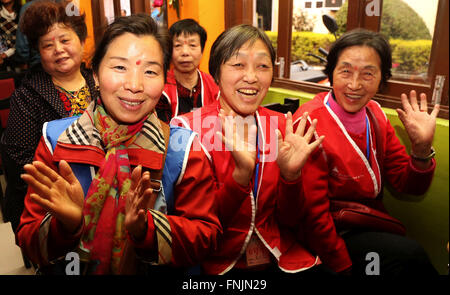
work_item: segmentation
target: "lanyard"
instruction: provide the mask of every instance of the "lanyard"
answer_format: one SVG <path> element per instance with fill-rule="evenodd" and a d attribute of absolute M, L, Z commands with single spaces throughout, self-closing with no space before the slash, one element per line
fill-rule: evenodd
<path fill-rule="evenodd" d="M 256 143 L 257 161 L 255 169 L 254 183 L 253 194 L 254 198 L 256 199 L 258 187 L 259 175 L 259 169 L 260 163 L 259 158 L 260 160 L 259 149 L 259 142 L 258 144 L 259 138 L 258 133 L 257 131 L 256 138 Z"/>
<path fill-rule="evenodd" d="M 366 156 L 367 160 L 369 160 L 370 154 L 370 130 L 369 121 L 366 113 Z"/>

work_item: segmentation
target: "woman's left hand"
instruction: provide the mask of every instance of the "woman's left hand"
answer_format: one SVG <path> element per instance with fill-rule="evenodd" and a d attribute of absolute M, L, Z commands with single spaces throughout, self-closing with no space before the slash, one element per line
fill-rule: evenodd
<path fill-rule="evenodd" d="M 324 138 L 324 136 L 322 136 L 310 143 L 314 133 L 317 123 L 317 119 L 314 119 L 311 126 L 310 126 L 304 135 L 308 114 L 309 113 L 304 113 L 300 122 L 295 132 L 293 130 L 292 114 L 289 111 L 287 115 L 285 136 L 284 141 L 280 131 L 277 129 L 278 141 L 278 154 L 277 161 L 282 177 L 287 181 L 294 181 L 300 176 L 302 168 L 310 155 L 316 147 L 320 145 Z"/>
<path fill-rule="evenodd" d="M 153 189 L 151 188 L 150 173 L 147 171 L 142 174 L 142 166 L 138 166 L 131 172 L 131 183 L 130 188 L 126 196 L 125 217 L 124 225 L 126 229 L 132 236 L 137 241 L 144 239 L 147 232 L 147 215 L 148 203 L 153 193 Z"/>
<path fill-rule="evenodd" d="M 430 114 L 428 114 L 427 98 L 425 93 L 420 93 L 420 106 L 417 100 L 417 96 L 416 91 L 412 90 L 410 93 L 410 100 L 409 102 L 407 95 L 403 93 L 401 97 L 403 109 L 397 109 L 397 111 L 399 118 L 402 122 L 409 137 L 412 145 L 412 152 L 415 156 L 426 158 L 430 153 L 436 126 L 436 118 L 440 108 L 439 104 L 436 104 Z"/>

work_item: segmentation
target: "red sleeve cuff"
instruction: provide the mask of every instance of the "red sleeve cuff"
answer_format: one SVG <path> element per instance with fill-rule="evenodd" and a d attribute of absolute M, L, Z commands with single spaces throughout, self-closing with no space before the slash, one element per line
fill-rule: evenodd
<path fill-rule="evenodd" d="M 54 235 L 52 236 L 57 237 L 59 246 L 60 245 L 65 244 L 70 244 L 80 239 L 84 229 L 84 219 L 83 217 L 82 223 L 78 230 L 74 233 L 70 233 L 64 228 L 62 223 L 52 216 L 52 218 L 50 226 L 50 232 Z"/>
<path fill-rule="evenodd" d="M 341 249 L 339 250 L 334 252 L 330 254 L 327 260 L 327 266 L 337 273 L 339 273 L 344 272 L 352 268 L 352 263 L 348 253 L 346 249 Z"/>
<path fill-rule="evenodd" d="M 250 193 L 252 185 L 250 183 L 246 186 L 241 185 L 235 181 L 231 173 L 226 176 L 224 184 L 231 195 L 232 194 L 238 194 L 236 195 L 243 194 L 247 195 Z"/>
<path fill-rule="evenodd" d="M 301 183 L 301 173 L 300 176 L 296 179 L 292 181 L 288 181 L 286 180 L 281 176 L 280 178 L 282 183 L 286 185 L 297 185 Z"/>
<path fill-rule="evenodd" d="M 49 230 L 48 240 L 47 244 L 48 248 L 48 256 L 50 260 L 67 254 L 67 251 L 71 251 L 78 246 L 80 240 L 84 229 L 84 217 L 82 224 L 76 233 L 70 233 L 63 227 L 62 223 L 52 216 L 50 221 Z"/>
<path fill-rule="evenodd" d="M 144 249 L 148 251 L 152 250 L 155 246 L 155 228 L 152 215 L 147 209 L 147 219 L 148 217 L 147 226 L 147 231 L 144 239 L 137 241 L 127 232 L 128 239 L 131 241 L 132 245 L 136 248 Z"/>
<path fill-rule="evenodd" d="M 412 157 L 410 157 L 409 162 L 410 167 L 412 171 L 414 171 L 416 173 L 425 174 L 430 173 L 435 170 L 436 164 L 436 160 L 434 158 L 432 159 L 431 160 L 432 163 L 430 167 L 424 170 L 419 169 L 415 167 L 412 161 Z"/>
<path fill-rule="evenodd" d="M 251 190 L 251 183 L 247 186 L 243 186 L 237 183 L 234 179 L 231 174 L 228 174 L 225 179 L 224 182 L 220 188 L 218 188 L 218 204 L 219 216 L 223 225 L 228 224 L 230 220 L 236 213 L 239 209 L 246 198 L 249 197 Z"/>

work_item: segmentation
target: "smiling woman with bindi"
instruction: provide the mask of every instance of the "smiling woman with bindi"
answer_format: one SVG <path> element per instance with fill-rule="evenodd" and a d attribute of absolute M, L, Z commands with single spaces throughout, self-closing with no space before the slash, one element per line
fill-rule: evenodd
<path fill-rule="evenodd" d="M 211 168 L 203 151 L 194 149 L 197 138 L 188 130 L 169 126 L 157 118 L 155 106 L 162 94 L 166 74 L 170 60 L 170 43 L 166 31 L 145 14 L 118 18 L 106 28 L 93 57 L 91 64 L 98 87 L 98 94 L 81 116 L 50 122 L 44 126 L 43 136 L 36 151 L 35 161 L 25 166 L 25 174 L 21 175 L 30 187 L 25 203 L 24 216 L 17 232 L 17 241 L 29 258 L 39 266 L 43 274 L 55 274 L 65 267 L 65 260 L 60 260 L 67 252 L 76 251 L 84 256 L 87 266 L 85 274 L 146 274 L 173 269 L 173 273 L 181 273 L 182 268 L 198 265 L 210 251 L 214 251 L 222 229 L 216 213 L 216 195 Z M 52 151 L 65 150 L 57 160 L 45 142 L 53 142 Z M 43 236 L 42 230 L 48 230 L 48 235 Z M 185 139 L 183 143 L 178 142 L 179 137 Z M 158 268 L 158 264 L 164 264 L 163 268 Z"/>

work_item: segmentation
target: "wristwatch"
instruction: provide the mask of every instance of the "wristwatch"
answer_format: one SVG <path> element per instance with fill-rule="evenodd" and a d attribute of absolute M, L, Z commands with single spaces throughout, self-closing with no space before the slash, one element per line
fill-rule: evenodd
<path fill-rule="evenodd" d="M 428 161 L 433 158 L 435 157 L 435 151 L 433 147 L 431 147 L 431 151 L 429 155 L 425 157 L 419 157 L 415 155 L 412 153 L 411 152 L 411 157 L 416 160 L 420 161 L 424 161 L 424 162 Z"/>

